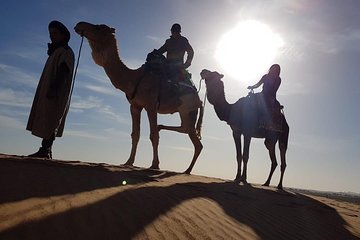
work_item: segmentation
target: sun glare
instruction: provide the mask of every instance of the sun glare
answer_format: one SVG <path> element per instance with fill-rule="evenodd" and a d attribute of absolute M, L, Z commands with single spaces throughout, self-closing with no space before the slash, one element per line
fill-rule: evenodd
<path fill-rule="evenodd" d="M 215 57 L 225 72 L 238 80 L 246 83 L 255 81 L 255 79 L 260 78 L 262 74 L 265 74 L 267 70 L 273 62 L 280 49 L 284 43 L 280 36 L 275 33 L 266 25 L 257 21 L 245 21 L 239 23 L 237 26 L 226 33 L 222 36 L 216 48 Z"/>

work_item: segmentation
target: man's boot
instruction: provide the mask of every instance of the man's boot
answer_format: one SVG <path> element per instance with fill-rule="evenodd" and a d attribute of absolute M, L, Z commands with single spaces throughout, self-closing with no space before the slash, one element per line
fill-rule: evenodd
<path fill-rule="evenodd" d="M 39 158 L 52 159 L 52 151 L 51 151 L 54 139 L 55 139 L 54 135 L 52 138 L 48 140 L 49 139 L 43 139 L 42 142 L 42 147 L 35 153 L 28 155 L 28 157 L 34 157 Z"/>
<path fill-rule="evenodd" d="M 32 154 L 28 155 L 28 157 L 40 158 L 51 159 L 52 159 L 52 154 L 50 149 L 44 147 L 40 147 L 38 151 Z"/>

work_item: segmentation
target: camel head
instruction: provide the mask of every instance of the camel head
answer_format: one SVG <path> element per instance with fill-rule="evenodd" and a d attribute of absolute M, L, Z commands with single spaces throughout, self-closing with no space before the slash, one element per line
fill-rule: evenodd
<path fill-rule="evenodd" d="M 115 36 L 115 29 L 103 24 L 97 25 L 85 22 L 79 22 L 75 27 L 75 32 L 87 39 L 92 50 L 92 56 L 96 64 L 103 66 L 109 55 L 114 53 L 114 51 L 117 53 L 116 41 Z"/>
<path fill-rule="evenodd" d="M 208 100 L 211 104 L 216 105 L 222 105 L 226 103 L 224 90 L 224 84 L 222 80 L 221 79 L 225 76 L 215 71 L 213 71 L 213 72 L 206 69 L 205 69 L 201 71 L 200 75 L 202 79 L 205 79 L 205 83 L 207 87 L 207 92 Z"/>
<path fill-rule="evenodd" d="M 204 79 L 206 80 L 204 81 L 211 81 L 218 80 L 218 81 L 222 79 L 224 76 L 224 75 L 217 72 L 216 71 L 212 72 L 206 69 L 203 69 L 200 74 L 201 78 Z"/>

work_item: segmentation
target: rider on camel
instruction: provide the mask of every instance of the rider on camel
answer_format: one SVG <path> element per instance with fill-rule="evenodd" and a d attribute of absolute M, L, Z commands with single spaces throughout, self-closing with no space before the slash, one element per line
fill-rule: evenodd
<path fill-rule="evenodd" d="M 262 92 L 260 93 L 261 99 L 260 97 L 262 103 L 260 107 L 262 108 L 262 113 L 260 117 L 260 124 L 261 126 L 269 129 L 270 128 L 274 130 L 279 130 L 277 126 L 282 125 L 278 124 L 278 120 L 279 122 L 280 105 L 276 98 L 276 93 L 279 88 L 281 83 L 280 72 L 280 64 L 273 64 L 270 68 L 268 73 L 261 78 L 259 82 L 252 86 L 248 86 L 248 89 L 252 90 L 259 87 L 259 86 L 263 85 Z"/>
<path fill-rule="evenodd" d="M 194 51 L 187 38 L 181 35 L 181 28 L 180 24 L 176 23 L 171 26 L 171 34 L 170 38 L 165 41 L 164 45 L 155 51 L 159 54 L 167 53 L 166 55 L 167 69 L 170 74 L 171 80 L 178 83 L 183 82 L 186 78 L 187 71 L 186 70 L 191 64 L 194 55 Z M 184 64 L 184 57 L 186 51 L 187 57 Z"/>

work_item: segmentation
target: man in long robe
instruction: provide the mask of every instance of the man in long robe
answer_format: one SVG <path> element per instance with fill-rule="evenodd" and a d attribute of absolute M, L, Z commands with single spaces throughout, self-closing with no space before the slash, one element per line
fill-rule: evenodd
<path fill-rule="evenodd" d="M 74 66 L 74 54 L 72 50 L 68 45 L 70 38 L 70 33 L 66 27 L 60 21 L 52 21 L 49 25 L 49 32 L 51 41 L 48 45 L 48 57 L 37 87 L 26 129 L 36 136 L 42 138 L 42 145 L 38 152 L 28 156 L 35 157 L 52 159 L 52 147 L 55 137 L 61 137 L 63 133 L 65 121 L 69 107 L 69 100 L 72 84 L 72 78 Z"/>

